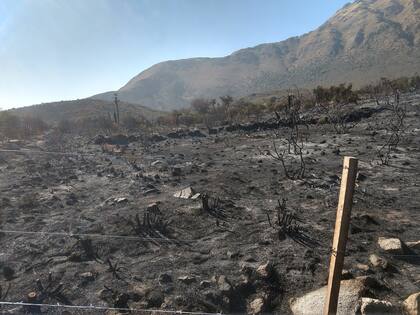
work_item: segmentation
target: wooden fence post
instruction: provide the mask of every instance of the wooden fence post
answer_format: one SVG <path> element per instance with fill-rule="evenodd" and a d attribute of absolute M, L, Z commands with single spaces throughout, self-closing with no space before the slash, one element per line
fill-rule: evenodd
<path fill-rule="evenodd" d="M 334 234 L 332 251 L 330 263 L 327 293 L 324 306 L 324 315 L 336 314 L 337 310 L 341 277 L 348 234 L 354 188 L 356 179 L 358 160 L 352 157 L 344 157 L 343 168 L 337 212 Z"/>

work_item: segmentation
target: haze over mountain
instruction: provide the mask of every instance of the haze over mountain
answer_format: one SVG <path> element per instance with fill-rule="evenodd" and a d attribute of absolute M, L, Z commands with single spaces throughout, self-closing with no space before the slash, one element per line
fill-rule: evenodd
<path fill-rule="evenodd" d="M 259 45 L 255 47 L 243 49 L 221 58 L 196 58 L 163 62 L 155 65 L 135 76 L 128 83 L 118 90 L 119 98 L 126 102 L 142 104 L 151 108 L 169 110 L 189 105 L 192 99 L 199 97 L 217 97 L 223 95 L 243 96 L 248 94 L 283 89 L 295 86 L 310 87 L 350 82 L 358 86 L 374 81 L 383 76 L 390 77 L 409 76 L 420 72 L 420 0 L 358 0 L 345 6 L 319 28 L 309 33 L 280 42 Z M 108 100 L 112 99 L 113 91 L 93 96 L 93 98 Z M 297 11 L 296 18 L 300 17 Z"/>

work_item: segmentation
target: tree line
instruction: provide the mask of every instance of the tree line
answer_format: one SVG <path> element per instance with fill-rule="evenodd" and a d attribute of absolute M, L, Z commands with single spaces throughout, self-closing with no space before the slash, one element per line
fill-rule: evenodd
<path fill-rule="evenodd" d="M 218 98 L 196 98 L 192 100 L 188 108 L 173 111 L 158 117 L 155 121 L 151 121 L 140 115 L 119 117 L 118 99 L 115 99 L 115 112 L 95 117 L 90 117 L 74 120 L 70 117 L 53 124 L 48 124 L 40 118 L 29 115 L 19 116 L 9 111 L 0 111 L 0 138 L 16 139 L 27 138 L 41 134 L 49 130 L 53 132 L 87 134 L 122 132 L 151 131 L 166 128 L 191 127 L 200 125 L 209 129 L 219 125 L 231 125 L 249 121 L 259 121 L 266 115 L 278 112 L 288 105 L 287 97 L 273 96 L 256 101 L 251 101 L 245 97 L 236 99 L 229 95 L 225 95 Z M 318 104 L 339 107 L 349 103 L 356 103 L 363 99 L 376 97 L 380 95 L 388 95 L 397 91 L 401 93 L 411 92 L 420 90 L 420 75 L 410 77 L 403 77 L 395 79 L 381 78 L 378 82 L 356 89 L 350 84 L 342 84 L 328 87 L 318 86 L 309 93 L 301 98 L 303 108 L 310 108 Z"/>

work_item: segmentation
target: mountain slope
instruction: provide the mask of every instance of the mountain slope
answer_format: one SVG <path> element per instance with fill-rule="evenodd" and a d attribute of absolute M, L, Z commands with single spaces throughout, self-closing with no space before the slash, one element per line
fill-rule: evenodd
<path fill-rule="evenodd" d="M 197 58 L 163 62 L 155 65 L 133 78 L 118 91 L 120 99 L 134 103 L 140 103 L 152 108 L 163 109 L 173 109 L 188 105 L 194 97 L 216 97 L 227 94 L 238 96 L 261 92 L 288 88 L 293 86 L 312 87 L 319 84 L 336 84 L 342 82 L 352 82 L 357 86 L 373 81 L 382 76 L 395 77 L 406 75 L 413 75 L 420 70 L 420 0 L 359 0 L 345 6 L 324 24 L 315 31 L 277 43 L 265 44 L 250 48 L 240 50 L 228 56 L 220 58 Z M 99 99 L 111 99 L 113 93 L 109 92 L 93 96 Z"/>
<path fill-rule="evenodd" d="M 96 118 L 102 116 L 112 115 L 114 111 L 114 103 L 110 101 L 93 99 L 82 99 L 78 100 L 56 102 L 34 105 L 10 110 L 10 112 L 19 116 L 23 116 L 27 115 L 40 118 L 49 123 L 54 123 L 64 119 L 69 120 L 75 120 L 89 118 Z M 148 119 L 154 119 L 163 114 L 161 112 L 150 109 L 140 105 L 121 102 L 120 105 L 120 111 L 121 117 L 132 116 L 136 117 L 140 115 Z"/>

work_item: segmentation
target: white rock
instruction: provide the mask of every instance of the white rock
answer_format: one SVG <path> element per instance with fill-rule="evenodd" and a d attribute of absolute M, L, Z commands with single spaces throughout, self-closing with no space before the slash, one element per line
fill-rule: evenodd
<path fill-rule="evenodd" d="M 249 304 L 248 311 L 249 314 L 255 314 L 253 315 L 260 314 L 264 311 L 265 306 L 265 302 L 263 298 L 260 297 L 255 299 Z"/>
<path fill-rule="evenodd" d="M 396 238 L 389 238 L 379 237 L 378 242 L 378 246 L 379 244 L 380 248 L 389 253 L 394 254 L 403 254 L 404 252 L 404 245 L 402 241 L 400 239 Z"/>
<path fill-rule="evenodd" d="M 195 193 L 192 187 L 188 187 L 186 188 L 181 190 L 175 193 L 173 196 L 177 198 L 188 199 L 189 199 L 195 195 Z"/>
<path fill-rule="evenodd" d="M 420 291 L 409 296 L 403 303 L 403 308 L 407 315 L 420 315 Z"/>

